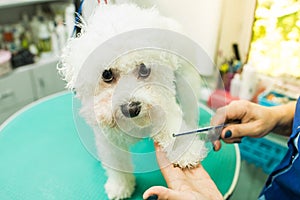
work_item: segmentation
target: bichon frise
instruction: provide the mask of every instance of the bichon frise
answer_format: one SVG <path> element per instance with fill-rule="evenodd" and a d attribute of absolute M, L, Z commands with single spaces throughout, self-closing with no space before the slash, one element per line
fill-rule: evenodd
<path fill-rule="evenodd" d="M 96 62 L 89 57 L 99 46 L 109 39 L 125 32 L 143 28 L 158 28 L 178 31 L 179 27 L 176 22 L 160 15 L 156 9 L 142 9 L 133 4 L 121 4 L 119 5 L 99 5 L 86 22 L 82 24 L 80 36 L 70 39 L 63 53 L 59 70 L 67 82 L 67 87 L 76 91 L 76 96 L 80 99 L 82 106 L 80 112 L 89 125 L 93 128 L 98 155 L 106 172 L 108 177 L 105 187 L 106 193 L 110 199 L 123 199 L 131 196 L 135 188 L 134 168 L 130 156 L 129 148 L 143 138 L 150 137 L 162 147 L 173 164 L 182 168 L 190 168 L 196 166 L 206 155 L 206 149 L 203 141 L 197 140 L 195 136 L 187 136 L 175 139 L 171 134 L 197 128 L 198 121 L 197 102 L 193 101 L 190 96 L 186 96 L 186 90 L 192 90 L 196 100 L 199 87 L 199 82 L 192 81 L 200 77 L 196 70 L 193 70 L 189 63 L 180 57 L 169 52 L 156 49 L 144 49 L 132 50 L 116 58 L 109 64 Z M 91 70 L 84 71 L 84 67 L 90 67 L 91 65 L 96 66 Z"/>

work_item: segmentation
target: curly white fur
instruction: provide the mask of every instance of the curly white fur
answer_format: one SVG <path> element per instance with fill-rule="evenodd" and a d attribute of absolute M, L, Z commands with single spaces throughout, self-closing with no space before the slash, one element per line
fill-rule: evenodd
<path fill-rule="evenodd" d="M 171 161 L 182 168 L 196 166 L 206 155 L 206 150 L 203 141 L 196 140 L 194 136 L 188 136 L 175 140 L 171 133 L 196 128 L 198 117 L 194 114 L 190 115 L 183 111 L 183 106 L 179 104 L 180 98 L 186 98 L 178 93 L 187 89 L 177 86 L 185 81 L 179 80 L 181 75 L 188 76 L 185 69 L 186 63 L 169 53 L 150 50 L 133 51 L 116 59 L 109 67 L 96 63 L 99 67 L 96 72 L 89 72 L 78 80 L 80 71 L 92 52 L 105 41 L 121 33 L 132 30 L 143 28 L 158 28 L 179 31 L 179 25 L 173 20 L 160 16 L 156 8 L 142 9 L 132 4 L 122 4 L 120 5 L 102 5 L 97 7 L 93 15 L 82 26 L 82 31 L 79 37 L 70 39 L 63 52 L 59 70 L 67 82 L 67 87 L 76 90 L 77 97 L 82 101 L 81 114 L 94 130 L 96 144 L 99 156 L 107 172 L 108 179 L 105 188 L 109 199 L 121 199 L 130 197 L 134 190 L 135 180 L 132 174 L 133 168 L 130 157 L 129 147 L 143 137 L 151 137 L 162 146 Z M 126 117 L 121 108 L 130 102 L 139 102 L 140 109 L 136 117 Z M 114 79 L 110 82 L 104 81 L 100 74 L 109 69 L 113 71 Z M 151 70 L 147 77 L 140 77 L 141 63 Z M 187 83 L 197 94 L 198 83 L 194 88 L 192 83 Z M 195 104 L 192 100 L 185 100 L 187 105 Z M 191 77 L 195 77 L 195 71 L 190 71 Z"/>

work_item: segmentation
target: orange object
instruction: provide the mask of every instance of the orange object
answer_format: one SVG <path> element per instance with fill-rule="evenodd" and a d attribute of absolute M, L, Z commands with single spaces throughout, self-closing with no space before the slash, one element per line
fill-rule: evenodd
<path fill-rule="evenodd" d="M 13 33 L 11 32 L 4 32 L 3 35 L 3 41 L 6 42 L 13 42 Z"/>
<path fill-rule="evenodd" d="M 98 4 L 100 4 L 101 0 L 98 0 Z M 107 0 L 104 0 L 105 4 L 107 4 Z"/>

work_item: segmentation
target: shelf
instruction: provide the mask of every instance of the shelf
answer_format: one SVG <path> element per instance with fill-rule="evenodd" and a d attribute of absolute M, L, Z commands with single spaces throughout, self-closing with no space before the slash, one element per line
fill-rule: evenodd
<path fill-rule="evenodd" d="M 50 56 L 48 57 L 39 59 L 37 62 L 30 64 L 21 66 L 15 69 L 14 69 L 10 72 L 6 74 L 0 76 L 0 82 L 2 78 L 3 79 L 4 79 L 10 76 L 14 76 L 15 74 L 22 73 L 24 71 L 32 70 L 38 68 L 42 67 L 42 66 L 50 64 L 55 64 L 55 65 L 59 62 L 59 58 L 58 56 L 54 56 L 50 57 Z"/>
<path fill-rule="evenodd" d="M 17 73 L 23 71 L 30 70 L 36 68 L 38 68 L 42 66 L 46 65 L 50 63 L 58 63 L 59 59 L 59 58 L 55 56 L 52 57 L 48 56 L 50 57 L 43 58 L 34 63 L 22 66 L 19 67 L 11 71 L 13 72 L 10 73 Z"/>
<path fill-rule="evenodd" d="M 52 2 L 56 2 L 59 0 L 1 0 L 0 3 L 0 9 L 3 8 L 13 7 L 20 6 L 35 4 L 41 3 Z"/>

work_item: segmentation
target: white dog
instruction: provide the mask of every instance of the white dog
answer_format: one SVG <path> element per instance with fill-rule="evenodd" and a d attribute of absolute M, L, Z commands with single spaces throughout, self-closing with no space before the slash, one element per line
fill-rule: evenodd
<path fill-rule="evenodd" d="M 108 179 L 105 185 L 106 193 L 110 199 L 123 199 L 131 196 L 135 186 L 135 179 L 132 173 L 134 167 L 131 161 L 129 148 L 142 138 L 150 137 L 160 145 L 174 165 L 184 168 L 196 166 L 206 155 L 206 149 L 203 141 L 197 139 L 193 136 L 188 136 L 176 139 L 171 135 L 178 132 L 197 128 L 198 120 L 197 103 L 193 99 L 197 99 L 197 94 L 200 86 L 198 82 L 194 83 L 200 77 L 195 70 L 191 69 L 188 62 L 171 53 L 164 51 L 152 49 L 143 49 L 131 51 L 114 59 L 111 63 L 96 63 L 90 60 L 90 55 L 99 46 L 109 39 L 124 32 L 142 28 L 159 28 L 179 31 L 177 23 L 170 19 L 160 16 L 156 9 L 142 9 L 132 4 L 122 4 L 118 5 L 99 5 L 86 22 L 82 24 L 82 31 L 80 36 L 70 39 L 63 53 L 60 70 L 68 84 L 68 88 L 75 90 L 77 96 L 82 102 L 81 114 L 93 129 L 98 155 L 107 173 Z M 97 66 L 84 72 L 83 68 L 92 65 Z M 186 96 L 187 90 L 191 90 L 195 96 Z"/>

